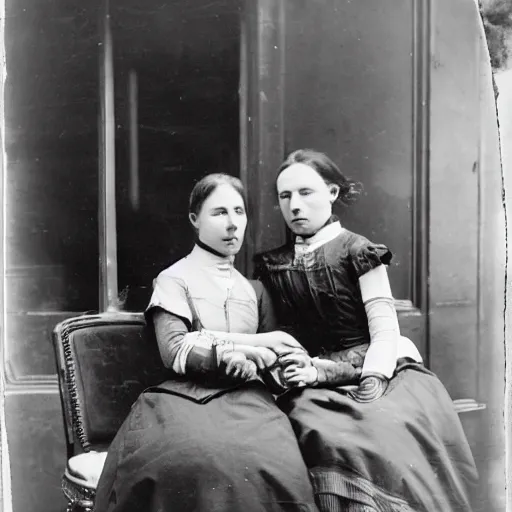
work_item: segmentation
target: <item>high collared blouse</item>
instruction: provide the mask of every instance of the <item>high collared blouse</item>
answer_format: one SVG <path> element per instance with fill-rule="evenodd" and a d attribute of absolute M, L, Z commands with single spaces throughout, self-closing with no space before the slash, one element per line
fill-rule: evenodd
<path fill-rule="evenodd" d="M 185 374 L 187 357 L 194 346 L 201 346 L 206 342 L 196 335 L 200 330 L 255 334 L 258 330 L 260 319 L 257 295 L 254 286 L 234 268 L 233 259 L 228 257 L 219 257 L 201 248 L 196 245 L 190 254 L 161 272 L 155 280 L 153 293 L 145 315 L 155 308 L 160 308 L 183 321 L 188 331 L 183 328 L 184 335 L 174 337 L 172 341 L 173 346 L 167 348 L 172 354 L 172 369 L 179 374 Z"/>

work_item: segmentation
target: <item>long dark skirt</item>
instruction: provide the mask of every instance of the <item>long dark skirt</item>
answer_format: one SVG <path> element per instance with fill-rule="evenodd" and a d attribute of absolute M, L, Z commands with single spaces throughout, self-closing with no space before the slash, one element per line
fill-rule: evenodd
<path fill-rule="evenodd" d="M 175 394 L 148 392 L 141 395 L 112 443 L 98 487 L 95 512 L 307 512 L 316 511 L 311 483 L 295 437 L 289 421 L 276 405 L 272 396 L 260 382 L 252 382 L 217 396 L 204 404 Z"/>
<path fill-rule="evenodd" d="M 303 456 L 311 474 L 319 508 L 326 511 L 341 510 L 421 512 L 440 512 L 471 511 L 468 495 L 472 486 L 476 484 L 477 474 L 470 449 L 449 395 L 437 377 L 420 365 L 408 364 L 402 366 L 392 380 L 384 396 L 372 403 L 360 404 L 347 397 L 344 391 L 313 388 L 290 392 L 282 396 L 278 403 L 290 419 L 300 444 Z"/>

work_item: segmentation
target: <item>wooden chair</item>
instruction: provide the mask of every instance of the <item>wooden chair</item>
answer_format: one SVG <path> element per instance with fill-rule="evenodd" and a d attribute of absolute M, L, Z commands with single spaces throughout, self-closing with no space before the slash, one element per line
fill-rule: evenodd
<path fill-rule="evenodd" d="M 67 464 L 62 479 L 62 489 L 68 500 L 67 512 L 78 510 L 91 511 L 93 507 L 97 483 L 103 468 L 107 449 L 138 396 L 146 388 L 166 380 L 168 372 L 163 366 L 152 330 L 147 327 L 142 314 L 128 313 L 104 313 L 95 315 L 86 315 L 65 320 L 56 326 L 53 333 L 53 340 L 57 366 L 67 446 Z"/>

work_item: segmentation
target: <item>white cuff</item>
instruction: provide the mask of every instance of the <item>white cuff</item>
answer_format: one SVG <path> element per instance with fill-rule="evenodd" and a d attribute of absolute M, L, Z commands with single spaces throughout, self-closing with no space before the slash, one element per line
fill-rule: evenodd
<path fill-rule="evenodd" d="M 212 343 L 205 336 L 201 336 L 201 332 L 195 331 L 196 332 L 186 333 L 181 341 L 181 345 L 176 354 L 172 367 L 173 371 L 180 375 L 184 375 L 186 372 L 186 364 L 188 356 L 193 347 L 212 348 Z"/>

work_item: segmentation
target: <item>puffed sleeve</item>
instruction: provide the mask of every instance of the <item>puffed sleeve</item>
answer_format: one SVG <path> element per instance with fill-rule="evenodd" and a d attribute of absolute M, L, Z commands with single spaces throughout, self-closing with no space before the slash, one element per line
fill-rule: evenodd
<path fill-rule="evenodd" d="M 186 284 L 182 279 L 162 273 L 155 280 L 152 294 L 149 305 L 146 309 L 146 318 L 150 318 L 154 309 L 159 308 L 179 317 L 187 322 L 189 327 L 192 325 L 194 317 L 192 312 Z"/>
<path fill-rule="evenodd" d="M 373 243 L 361 236 L 351 247 L 350 254 L 352 265 L 358 278 L 375 268 L 383 264 L 388 266 L 392 258 L 392 253 L 385 245 Z"/>

